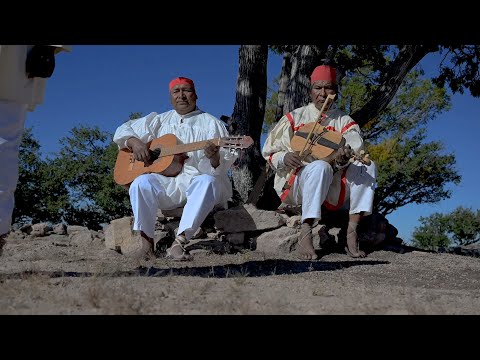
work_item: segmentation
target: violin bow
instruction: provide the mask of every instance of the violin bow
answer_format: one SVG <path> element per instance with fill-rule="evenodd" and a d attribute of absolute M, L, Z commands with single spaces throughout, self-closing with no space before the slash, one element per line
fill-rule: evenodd
<path fill-rule="evenodd" d="M 330 109 L 331 105 L 332 105 L 336 95 L 335 94 L 333 95 L 328 95 L 320 111 L 320 113 L 318 117 L 315 122 L 314 126 L 308 135 L 304 146 L 302 150 L 299 154 L 300 157 L 302 157 L 308 145 L 310 150 L 312 148 L 313 144 L 311 140 L 312 136 L 315 132 L 317 125 L 321 124 L 323 114 Z"/>

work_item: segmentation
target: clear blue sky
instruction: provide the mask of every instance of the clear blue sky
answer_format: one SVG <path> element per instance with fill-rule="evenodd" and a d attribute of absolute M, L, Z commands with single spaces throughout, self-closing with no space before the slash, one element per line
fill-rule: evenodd
<path fill-rule="evenodd" d="M 233 110 L 238 69 L 238 45 L 194 45 L 116 46 L 96 45 L 92 46 L 73 46 L 73 53 L 62 53 L 57 56 L 55 73 L 47 85 L 45 103 L 27 115 L 26 127 L 33 127 L 33 134 L 40 141 L 42 155 L 48 155 L 60 150 L 59 139 L 68 135 L 69 130 L 81 124 L 90 126 L 97 125 L 103 130 L 113 133 L 118 126 L 128 119 L 131 112 L 163 112 L 171 109 L 168 93 L 168 83 L 173 77 L 184 76 L 194 79 L 199 98 L 198 103 L 200 108 L 218 117 L 231 114 Z M 415 226 L 419 226 L 418 218 L 436 212 L 447 213 L 459 206 L 469 207 L 475 210 L 480 208 L 480 197 L 476 188 L 478 171 L 475 167 L 477 137 L 480 132 L 480 99 L 473 98 L 468 91 L 463 95 L 454 95 L 450 112 L 442 114 L 430 123 L 428 140 L 443 140 L 447 151 L 456 153 L 458 170 L 462 177 L 461 185 L 451 187 L 453 194 L 451 198 L 434 205 L 408 205 L 387 216 L 390 222 L 399 229 L 399 236 L 408 242 Z M 268 64 L 268 84 L 279 74 L 281 67 L 281 57 L 270 53 Z M 427 75 L 434 75 L 438 56 L 428 56 L 421 63 Z"/>

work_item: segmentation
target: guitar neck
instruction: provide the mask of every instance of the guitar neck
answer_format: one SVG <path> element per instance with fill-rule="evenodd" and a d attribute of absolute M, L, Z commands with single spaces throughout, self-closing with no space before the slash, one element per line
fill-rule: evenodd
<path fill-rule="evenodd" d="M 213 142 L 216 146 L 220 146 L 220 138 L 214 138 L 214 139 L 202 141 L 186 144 L 178 144 L 174 146 L 162 148 L 160 156 L 161 157 L 169 156 L 199 150 L 204 148 L 207 142 Z"/>

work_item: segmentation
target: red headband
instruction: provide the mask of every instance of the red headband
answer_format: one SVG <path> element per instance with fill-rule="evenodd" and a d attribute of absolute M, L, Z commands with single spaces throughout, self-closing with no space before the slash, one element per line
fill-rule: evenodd
<path fill-rule="evenodd" d="M 191 85 L 194 89 L 194 84 L 192 80 L 188 78 L 183 77 L 179 77 L 172 80 L 169 85 L 169 90 L 170 90 L 175 86 L 180 84 L 184 84 Z"/>
<path fill-rule="evenodd" d="M 327 65 L 320 65 L 322 66 L 317 66 L 312 73 L 311 78 L 311 83 L 322 80 L 326 81 L 330 81 L 335 84 L 336 84 L 336 69 Z"/>

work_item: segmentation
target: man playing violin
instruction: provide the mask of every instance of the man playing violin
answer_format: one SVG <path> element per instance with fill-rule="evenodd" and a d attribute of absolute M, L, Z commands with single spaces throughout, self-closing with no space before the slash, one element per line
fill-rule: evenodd
<path fill-rule="evenodd" d="M 338 87 L 335 68 L 327 65 L 316 66 L 311 76 L 311 104 L 298 108 L 283 116 L 269 134 L 262 150 L 263 155 L 275 172 L 274 188 L 285 204 L 302 205 L 302 225 L 297 247 L 297 253 L 301 259 L 314 260 L 318 258 L 313 246 L 312 229 L 321 217 L 322 204 L 329 210 L 349 209 L 349 221 L 347 231 L 347 245 L 345 250 L 351 257 L 358 258 L 367 256 L 359 248 L 358 236 L 356 232 L 358 224 L 363 216 L 371 214 L 376 183 L 376 167 L 372 161 L 368 166 L 359 161 L 350 162 L 353 155 L 363 149 L 363 141 L 359 127 L 352 118 L 333 105 L 320 116 L 320 113 L 328 95 L 337 95 Z M 336 150 L 332 162 L 319 159 L 306 159 L 311 161 L 303 161 L 299 154 L 292 150 L 291 141 L 296 132 L 306 124 L 317 121 L 321 119 L 319 124 L 328 130 L 340 133 L 345 140 L 345 145 Z M 286 190 L 284 186 L 293 171 L 295 177 L 291 187 Z"/>

